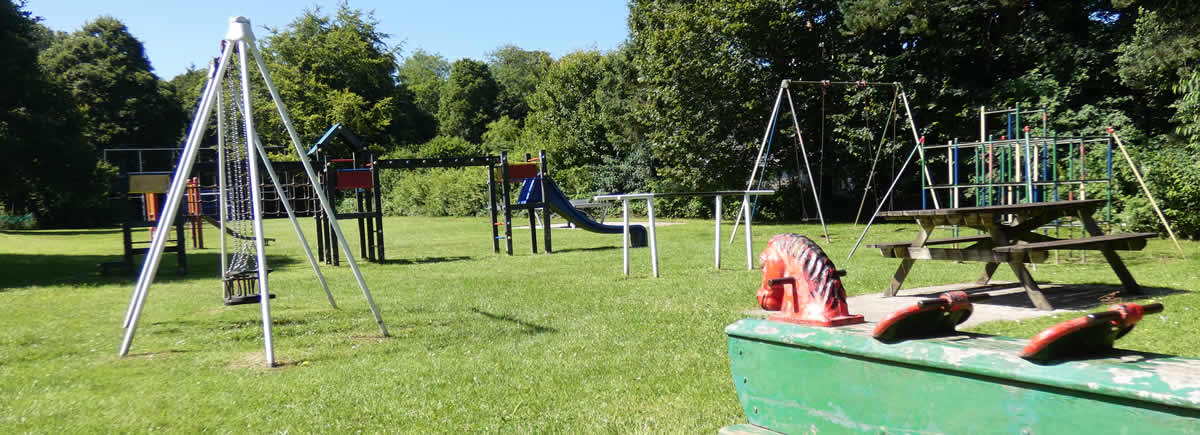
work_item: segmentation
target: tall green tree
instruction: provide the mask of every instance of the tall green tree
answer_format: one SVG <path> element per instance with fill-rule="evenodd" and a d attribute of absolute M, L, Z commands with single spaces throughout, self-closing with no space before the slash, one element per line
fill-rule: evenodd
<path fill-rule="evenodd" d="M 537 89 L 529 98 L 530 113 L 525 125 L 526 133 L 538 139 L 552 155 L 557 167 L 570 168 L 560 172 L 560 178 L 568 182 L 567 188 L 583 192 L 627 192 L 647 189 L 653 164 L 644 148 L 643 138 L 647 128 L 638 117 L 635 110 L 638 100 L 638 75 L 625 48 L 608 53 L 593 51 L 579 51 L 567 54 L 551 65 Z"/>
<path fill-rule="evenodd" d="M 5 1 L 0 6 L 0 46 L 5 47 L 5 55 L 0 57 L 0 75 L 5 78 L 0 84 L 0 147 L 6 155 L 0 161 L 0 203 L 9 215 L 35 214 L 39 223 L 45 225 L 61 225 L 87 223 L 88 218 L 100 215 L 94 208 L 102 206 L 110 172 L 97 162 L 97 155 L 82 135 L 81 117 L 69 94 L 47 76 L 38 62 L 38 49 L 49 30 L 39 25 L 29 12 L 23 10 L 24 3 Z"/>
<path fill-rule="evenodd" d="M 767 120 L 779 82 L 786 78 L 836 78 L 837 53 L 841 52 L 840 14 L 837 1 L 750 1 L 714 0 L 697 3 L 671 0 L 645 0 L 630 2 L 631 48 L 633 62 L 641 78 L 643 103 L 636 106 L 640 118 L 651 128 L 646 135 L 665 189 L 696 190 L 726 189 L 744 183 L 755 158 L 758 137 Z"/>
<path fill-rule="evenodd" d="M 436 115 L 439 108 L 440 94 L 442 86 L 448 78 L 450 73 L 450 64 L 445 58 L 438 54 L 431 54 L 421 49 L 417 49 L 405 59 L 398 71 L 399 81 L 413 91 L 417 107 L 427 113 Z"/>
<path fill-rule="evenodd" d="M 500 89 L 497 109 L 500 116 L 506 116 L 514 120 L 523 121 L 529 110 L 527 100 L 542 80 L 553 61 L 548 52 L 524 50 L 512 44 L 499 47 L 487 55 L 490 69 Z"/>
<path fill-rule="evenodd" d="M 496 104 L 499 93 L 499 87 L 485 63 L 470 59 L 460 59 L 452 65 L 450 76 L 441 91 L 438 114 L 439 134 L 460 137 L 472 143 L 480 143 L 487 124 L 497 119 Z"/>
<path fill-rule="evenodd" d="M 1146 135 L 1132 144 L 1150 188 L 1177 233 L 1194 237 L 1200 233 L 1200 217 L 1195 212 L 1200 206 L 1200 166 L 1195 165 L 1195 157 L 1200 151 L 1200 32 L 1196 24 L 1200 18 L 1200 7 L 1197 3 L 1162 0 L 1123 0 L 1115 3 L 1137 18 L 1134 32 L 1118 49 L 1121 82 L 1137 91 L 1132 99 L 1138 103 L 1133 115 Z M 1133 194 L 1124 202 L 1126 223 L 1147 230 L 1160 230 L 1156 217 L 1149 212 L 1148 201 Z M 1137 191 L 1131 180 L 1125 190 Z"/>
<path fill-rule="evenodd" d="M 389 46 L 386 41 L 390 36 L 380 31 L 374 16 L 341 4 L 332 16 L 325 15 L 318 9 L 309 9 L 283 29 L 269 29 L 271 34 L 259 42 L 271 74 L 302 138 L 315 139 L 333 123 L 341 123 L 349 127 L 367 142 L 387 148 L 400 144 L 417 143 L 427 140 L 433 133 L 428 119 L 422 117 L 414 102 L 414 94 L 403 85 L 396 82 L 398 46 Z M 267 122 L 261 130 L 265 140 L 273 144 L 287 143 L 283 128 L 270 103 L 261 98 L 255 107 L 259 117 Z"/>
<path fill-rule="evenodd" d="M 69 90 L 83 117 L 85 138 L 97 149 L 124 147 L 157 147 L 177 145 L 185 115 L 173 101 L 170 89 L 154 75 L 142 45 L 118 19 L 104 16 L 84 25 L 82 29 L 64 37 L 58 38 L 41 54 L 41 62 L 48 75 L 52 77 L 64 88 Z"/>
<path fill-rule="evenodd" d="M 973 108 L 1024 103 L 1048 108 L 1063 117 L 1059 131 L 1098 133 L 1106 122 L 1134 104 L 1116 82 L 1113 48 L 1130 29 L 1132 20 L 1104 1 L 1070 0 L 1060 2 L 933 0 L 898 2 L 882 0 L 710 0 L 699 3 L 668 0 L 638 0 L 631 3 L 631 42 L 645 91 L 644 118 L 652 128 L 649 137 L 663 179 L 685 188 L 726 188 L 744 183 L 780 82 L 785 79 L 902 82 L 922 133 L 932 142 L 978 137 L 978 122 L 971 122 Z M 794 90 L 802 130 L 814 165 L 832 168 L 814 174 L 832 204 L 860 195 L 877 140 L 869 140 L 867 122 L 879 128 L 892 100 L 875 88 L 808 87 Z M 918 199 L 921 192 L 914 176 L 901 186 L 902 199 Z M 775 167 L 794 168 L 793 157 L 775 154 L 784 160 L 770 162 Z M 905 150 L 912 146 L 910 139 L 898 145 Z"/>

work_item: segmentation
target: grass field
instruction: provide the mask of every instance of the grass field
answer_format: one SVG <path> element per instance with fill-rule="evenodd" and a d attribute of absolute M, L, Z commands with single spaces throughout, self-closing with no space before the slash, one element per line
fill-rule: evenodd
<path fill-rule="evenodd" d="M 176 277 L 174 258 L 166 257 L 158 281 L 152 286 L 130 357 L 118 358 L 122 320 L 136 276 L 101 277 L 96 264 L 119 258 L 120 230 L 0 231 L 0 433 L 149 431 L 190 432 L 438 432 L 479 431 L 588 433 L 601 432 L 710 433 L 723 426 L 745 421 L 730 379 L 723 328 L 754 308 L 760 275 L 746 268 L 742 238 L 724 249 L 723 270 L 712 269 L 712 221 L 692 221 L 658 228 L 662 278 L 651 278 L 648 249 L 633 250 L 631 277 L 621 275 L 620 237 L 569 230 L 553 231 L 555 254 L 530 254 L 528 231 L 515 231 L 515 257 L 492 253 L 487 219 L 387 218 L 387 264 L 363 264 L 363 272 L 392 335 L 383 339 L 347 266 L 323 268 L 341 308 L 331 309 L 286 219 L 266 222 L 271 273 L 277 368 L 263 368 L 259 306 L 224 307 L 221 303 L 216 230 L 206 228 L 209 249 L 189 252 L 190 274 Z M 1200 307 L 1200 242 L 1185 242 L 1189 260 L 1180 259 L 1169 241 L 1153 240 L 1145 251 L 1122 254 L 1142 286 L 1167 289 L 1165 313 L 1148 317 L 1119 347 L 1200 357 L 1196 313 Z M 851 295 L 881 291 L 898 262 L 867 248 L 845 260 L 862 227 L 833 225 L 833 244 L 818 241 L 839 267 L 850 271 L 844 282 Z M 1117 284 L 1117 279 L 1096 256 L 1087 265 L 1064 257 L 1062 264 L 1040 264 L 1035 276 L 1042 281 Z M 906 288 L 972 279 L 980 265 L 947 263 L 913 269 Z M 977 331 L 1027 338 L 1060 318 L 984 324 Z M 755 225 L 757 251 L 773 233 L 792 232 L 818 237 L 819 225 Z M 876 225 L 867 241 L 910 239 L 913 225 Z M 1013 280 L 1011 272 L 1002 268 L 995 279 Z"/>

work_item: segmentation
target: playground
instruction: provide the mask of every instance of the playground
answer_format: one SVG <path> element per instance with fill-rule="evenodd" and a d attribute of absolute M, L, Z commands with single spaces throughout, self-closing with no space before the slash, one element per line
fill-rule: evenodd
<path fill-rule="evenodd" d="M 1177 237 L 1153 194 L 1120 134 L 1146 141 L 1136 130 L 1091 120 L 1091 134 L 1054 131 L 1050 108 L 978 106 L 978 137 L 927 142 L 905 83 L 793 79 L 780 80 L 761 141 L 732 144 L 746 161 L 746 188 L 665 182 L 667 154 L 648 159 L 636 152 L 593 168 L 552 142 L 544 149 L 474 144 L 464 137 L 432 139 L 422 148 L 392 149 L 360 139 L 350 126 L 335 121 L 314 144 L 297 127 L 245 17 L 231 17 L 218 57 L 211 59 L 185 139 L 178 148 L 105 148 L 128 162 L 116 168 L 105 226 L 3 227 L 0 242 L 0 432 L 294 432 L 723 433 L 1200 433 L 1200 319 L 1200 241 Z M 460 172 L 442 180 L 478 191 L 436 201 L 478 201 L 454 217 L 407 217 L 394 200 L 413 177 Z M 861 130 L 830 129 L 829 144 L 867 141 L 853 164 L 825 157 L 827 106 L 831 124 L 866 106 Z M 734 164 L 697 155 L 693 174 L 706 178 Z M 1119 216 L 1130 205 L 1158 218 L 1139 230 Z"/>
<path fill-rule="evenodd" d="M 388 235 L 386 264 L 361 264 L 393 336 L 382 339 L 347 267 L 323 269 L 341 309 L 330 308 L 286 219 L 266 220 L 264 233 L 279 238 L 268 248 L 278 368 L 264 368 L 259 307 L 222 305 L 216 231 L 205 231 L 209 248 L 188 251 L 189 275 L 176 275 L 170 254 L 148 299 L 137 342 L 128 357 L 118 358 L 119 326 L 135 277 L 98 275 L 96 264 L 119 259 L 120 229 L 0 232 L 0 359 L 0 426 L 7 431 L 99 431 L 244 432 L 267 426 L 280 431 L 389 431 L 434 432 L 474 430 L 513 432 L 708 432 L 746 421 L 731 380 L 724 328 L 758 308 L 754 295 L 762 276 L 758 270 L 746 270 L 735 240 L 719 271 L 713 268 L 711 219 L 658 227 L 662 277 L 652 279 L 648 249 L 632 249 L 631 276 L 621 274 L 620 236 L 555 229 L 553 254 L 531 254 L 527 230 L 515 229 L 515 256 L 492 253 L 486 218 L 387 218 Z M 1123 256 L 1151 300 L 1163 302 L 1166 311 L 1146 317 L 1117 347 L 1200 358 L 1200 344 L 1190 332 L 1199 327 L 1200 296 L 1190 291 L 1200 287 L 1200 242 L 1183 242 L 1189 260 L 1181 260 L 1170 240 L 1154 239 L 1142 252 Z M 831 244 L 821 246 L 847 274 L 843 279 L 850 296 L 880 293 L 897 263 L 867 248 L 845 259 L 862 226 L 830 224 Z M 1040 280 L 1093 285 L 1102 295 L 1119 291 L 1119 280 L 1097 256 L 1064 258 L 1057 264 L 1039 264 L 1035 273 Z M 985 323 L 968 330 L 1023 339 L 1081 312 L 1055 311 L 1033 320 Z M 945 283 L 944 275 L 973 276 L 979 264 L 943 262 L 936 268 L 915 268 L 906 281 L 906 290 Z M 820 234 L 820 225 L 754 225 L 756 253 L 777 233 Z M 872 228 L 872 242 L 911 238 L 912 223 L 884 223 Z M 1014 282 L 1011 270 L 1001 268 L 994 280 Z M 1096 299 L 1080 309 L 1102 308 L 1112 304 Z M 312 245 L 315 228 L 303 226 Z M 734 218 L 728 213 L 723 223 L 729 230 Z M 1013 303 L 1030 304 L 1020 293 Z"/>

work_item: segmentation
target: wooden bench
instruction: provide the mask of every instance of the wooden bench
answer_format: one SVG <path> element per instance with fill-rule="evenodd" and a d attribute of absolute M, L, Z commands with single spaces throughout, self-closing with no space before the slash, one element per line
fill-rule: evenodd
<path fill-rule="evenodd" d="M 1146 239 L 1157 237 L 1158 233 L 1121 233 L 1098 236 L 1094 236 L 1076 239 L 1057 240 L 1029 243 L 1023 243 L 993 248 L 994 252 L 1003 253 L 1024 252 L 1069 249 L 1104 250 L 1122 250 L 1131 251 L 1143 249 L 1147 243 Z"/>

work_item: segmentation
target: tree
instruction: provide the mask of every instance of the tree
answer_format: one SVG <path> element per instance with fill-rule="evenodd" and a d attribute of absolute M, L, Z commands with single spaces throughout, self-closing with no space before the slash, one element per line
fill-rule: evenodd
<path fill-rule="evenodd" d="M 0 84 L 0 147 L 6 155 L 0 161 L 0 203 L 8 215 L 34 214 L 40 225 L 56 225 L 87 223 L 88 218 L 102 215 L 93 209 L 102 205 L 110 173 L 107 168 L 100 164 L 81 134 L 80 114 L 70 100 L 70 95 L 47 78 L 38 61 L 39 38 L 51 32 L 39 25 L 29 12 L 21 10 L 25 3 L 0 3 L 0 42 L 7 52 L 0 59 L 0 75 L 5 78 Z"/>
<path fill-rule="evenodd" d="M 496 119 L 496 101 L 500 90 L 486 64 L 472 59 L 461 59 L 452 64 L 451 73 L 441 92 L 438 115 L 439 131 L 441 135 L 461 137 L 472 143 L 479 144 L 488 123 Z"/>
<path fill-rule="evenodd" d="M 553 61 L 548 53 L 544 51 L 527 51 L 513 45 L 503 45 L 488 54 L 489 67 L 500 89 L 500 93 L 498 97 L 498 113 L 502 116 L 507 116 L 513 120 L 524 121 L 529 109 L 526 99 L 535 91 L 537 86 L 542 80 Z"/>
<path fill-rule="evenodd" d="M 176 145 L 185 122 L 182 110 L 175 104 L 170 89 L 155 76 L 141 44 L 118 19 L 105 16 L 86 24 L 82 29 L 67 36 L 58 38 L 41 54 L 41 63 L 49 77 L 53 77 L 63 89 L 67 89 L 83 117 L 84 135 L 96 150 L 120 147 L 159 147 Z"/>
<path fill-rule="evenodd" d="M 423 49 L 418 49 L 405 59 L 398 72 L 399 81 L 413 91 L 417 107 L 426 113 L 433 114 L 438 113 L 441 87 L 450 75 L 450 64 L 442 55 L 426 53 Z"/>
<path fill-rule="evenodd" d="M 1102 1 L 1074 0 L 1056 2 L 935 0 L 904 2 L 876 0 L 707 1 L 700 3 L 669 0 L 643 0 L 631 2 L 631 42 L 646 102 L 638 107 L 651 130 L 648 135 L 663 181 L 688 189 L 728 188 L 745 182 L 779 83 L 785 79 L 902 82 L 923 135 L 936 144 L 959 137 L 978 137 L 977 123 L 970 122 L 971 107 L 1022 104 L 1046 107 L 1065 121 L 1056 126 L 1060 131 L 1099 132 L 1104 121 L 1136 105 L 1116 83 L 1113 48 L 1129 30 L 1133 20 Z M 892 96 L 879 95 L 878 89 L 830 88 L 807 88 L 796 103 L 802 130 L 809 142 L 810 161 L 837 171 L 817 171 L 817 186 L 827 186 L 822 197 L 837 205 L 861 193 L 857 187 L 865 180 L 876 141 L 867 140 L 865 121 L 884 119 Z M 900 200 L 920 198 L 916 177 L 905 177 Z M 774 167 L 793 167 L 792 157 L 779 155 Z M 818 139 L 824 131 L 829 143 Z"/>
<path fill-rule="evenodd" d="M 634 112 L 638 102 L 637 73 L 625 48 L 613 52 L 578 51 L 564 56 L 550 66 L 537 89 L 529 98 L 530 113 L 525 128 L 528 134 L 544 144 L 552 154 L 566 187 L 580 192 L 625 192 L 643 190 L 649 187 L 652 163 L 643 146 L 643 135 L 647 129 Z"/>
<path fill-rule="evenodd" d="M 403 85 L 396 83 L 397 62 L 395 57 L 401 48 L 387 45 L 388 35 L 379 31 L 373 14 L 351 9 L 343 3 L 332 17 L 321 14 L 319 9 L 307 10 L 284 29 L 268 29 L 271 35 L 261 40 L 260 45 L 270 72 L 301 136 L 314 139 L 336 122 L 349 127 L 368 143 L 390 148 L 399 144 L 420 143 L 432 136 L 431 126 L 414 104 L 414 94 Z M 265 98 L 260 98 L 255 110 L 266 123 L 261 129 L 265 141 L 274 144 L 286 143 L 287 139 L 274 108 Z"/>

